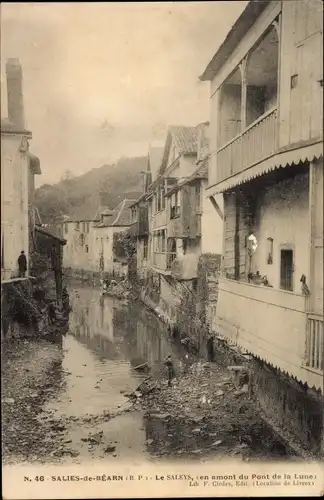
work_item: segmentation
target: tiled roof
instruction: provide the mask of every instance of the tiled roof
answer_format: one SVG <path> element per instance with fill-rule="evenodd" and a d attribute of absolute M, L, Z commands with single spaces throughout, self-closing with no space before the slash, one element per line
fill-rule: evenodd
<path fill-rule="evenodd" d="M 209 155 L 208 155 L 203 158 L 203 159 L 199 164 L 197 169 L 194 173 L 192 177 L 197 178 L 208 178 L 208 169 L 209 159 Z"/>
<path fill-rule="evenodd" d="M 169 129 L 176 146 L 180 151 L 180 153 L 186 154 L 197 153 L 197 131 L 196 127 L 182 126 L 170 126 Z"/>
<path fill-rule="evenodd" d="M 44 234 L 44 235 L 55 239 L 60 241 L 61 244 L 66 244 L 66 240 L 57 235 L 55 231 L 55 228 L 49 227 L 36 226 L 38 225 L 35 226 L 35 231 L 37 231 L 42 234 Z"/>
<path fill-rule="evenodd" d="M 111 218 L 109 223 L 105 222 L 97 224 L 96 227 L 125 226 L 131 226 L 131 216 L 130 207 L 137 201 L 133 199 L 124 199 L 112 212 Z"/>

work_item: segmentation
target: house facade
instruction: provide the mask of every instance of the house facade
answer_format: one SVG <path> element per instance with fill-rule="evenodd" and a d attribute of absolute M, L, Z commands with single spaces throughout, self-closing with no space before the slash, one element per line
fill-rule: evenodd
<path fill-rule="evenodd" d="M 64 221 L 59 223 L 60 229 L 57 233 L 67 241 L 63 255 L 63 267 L 67 269 L 77 270 L 92 271 L 96 271 L 95 246 L 95 235 L 94 228 L 96 224 L 100 222 L 102 213 L 108 213 L 110 209 L 106 204 L 106 193 L 94 193 L 87 201 L 84 205 L 76 210 L 68 216 L 64 216 Z"/>
<path fill-rule="evenodd" d="M 126 231 L 131 225 L 131 213 L 130 208 L 136 200 L 124 199 L 115 209 L 102 212 L 100 222 L 94 225 L 93 242 L 93 250 L 92 254 L 94 271 L 110 275 L 121 276 L 126 275 L 127 271 L 127 260 L 126 255 L 122 252 L 118 252 L 114 240 L 114 235 Z"/>
<path fill-rule="evenodd" d="M 221 218 L 215 222 L 214 210 L 206 198 L 205 191 L 207 185 L 208 167 L 208 124 L 204 123 L 196 127 L 170 127 L 167 136 L 158 177 L 149 188 L 146 198 L 148 205 L 149 235 L 148 246 L 148 258 L 151 268 L 163 275 L 169 275 L 179 280 L 191 280 L 197 278 L 197 265 L 199 256 L 203 253 L 222 253 L 222 222 Z M 220 205 L 223 200 L 218 196 Z M 204 226 L 204 236 L 201 230 Z"/>
<path fill-rule="evenodd" d="M 217 311 L 213 318 L 213 328 L 258 358 L 312 388 L 323 390 L 324 351 L 323 328 L 323 67 L 322 59 L 323 33 L 322 6 L 320 2 L 301 0 L 285 2 L 273 1 L 249 3 L 206 68 L 200 79 L 211 82 L 210 156 L 207 194 L 211 198 L 222 193 L 224 202 L 224 218 L 222 274 L 219 284 Z"/>
<path fill-rule="evenodd" d="M 32 137 L 32 133 L 25 129 L 24 113 L 22 69 L 18 59 L 9 59 L 6 64 L 8 107 L 8 119 L 1 120 L 1 276 L 3 280 L 18 277 L 18 268 L 17 259 L 23 249 L 25 253 L 29 270 L 30 264 L 30 253 L 32 248 L 35 223 L 35 210 L 33 206 L 34 187 L 34 176 L 41 173 L 39 159 L 29 152 L 29 142 Z"/>
<path fill-rule="evenodd" d="M 222 250 L 223 223 L 221 214 L 222 206 L 222 196 L 216 196 L 213 204 L 217 204 L 218 212 L 206 197 L 209 155 L 208 148 L 208 123 L 203 123 L 195 127 L 173 126 L 169 127 L 164 147 L 160 153 L 160 158 L 151 172 L 152 159 L 149 151 L 147 170 L 144 175 L 146 179 L 145 192 L 136 202 L 132 208 L 133 221 L 132 230 L 137 238 L 137 269 L 139 277 L 143 280 L 143 286 L 146 294 L 168 321 L 176 323 L 186 291 L 195 292 L 197 284 L 198 266 L 199 257 L 203 254 L 220 254 Z"/>
<path fill-rule="evenodd" d="M 130 227 L 131 223 L 130 205 L 136 200 L 129 200 L 125 199 L 113 210 L 101 204 L 95 210 L 86 212 L 85 207 L 82 214 L 72 215 L 62 223 L 62 228 L 61 233 L 68 243 L 64 246 L 63 263 L 64 268 L 82 272 L 86 272 L 98 274 L 106 273 L 110 275 L 115 274 L 125 274 L 126 258 L 116 255 L 114 249 L 114 234 L 125 230 Z"/>
<path fill-rule="evenodd" d="M 132 235 L 136 238 L 137 252 L 136 250 L 137 266 L 137 274 L 142 279 L 146 279 L 149 266 L 152 262 L 151 255 L 149 257 L 149 241 L 151 243 L 151 236 L 149 230 L 149 205 L 146 198 L 147 194 L 152 183 L 156 181 L 162 161 L 163 148 L 157 147 L 150 147 L 147 157 L 146 169 L 143 173 L 143 195 L 130 207 L 131 211 L 131 229 Z"/>

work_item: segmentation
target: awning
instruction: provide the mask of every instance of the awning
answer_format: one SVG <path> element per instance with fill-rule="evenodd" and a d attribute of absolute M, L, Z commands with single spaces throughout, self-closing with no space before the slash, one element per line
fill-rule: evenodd
<path fill-rule="evenodd" d="M 214 186 L 210 186 L 208 189 L 208 196 L 224 192 L 252 180 L 276 169 L 283 168 L 294 165 L 298 165 L 299 163 L 308 161 L 311 162 L 323 156 L 323 143 L 321 142 L 320 142 L 306 146 L 280 152 L 253 166 L 225 180 Z"/>

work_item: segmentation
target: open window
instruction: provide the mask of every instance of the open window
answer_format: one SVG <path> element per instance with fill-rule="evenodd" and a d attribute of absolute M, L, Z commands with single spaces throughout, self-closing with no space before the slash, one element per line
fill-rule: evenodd
<path fill-rule="evenodd" d="M 268 239 L 267 237 L 267 263 L 268 265 L 272 265 L 273 263 L 273 238 L 269 237 Z"/>

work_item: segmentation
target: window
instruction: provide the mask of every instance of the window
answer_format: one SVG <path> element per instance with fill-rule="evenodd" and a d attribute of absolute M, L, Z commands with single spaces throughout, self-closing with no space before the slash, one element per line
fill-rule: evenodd
<path fill-rule="evenodd" d="M 166 251 L 166 245 L 165 230 L 164 230 L 162 231 L 161 232 L 161 251 L 164 252 Z"/>
<path fill-rule="evenodd" d="M 298 81 L 298 74 L 296 74 L 291 76 L 291 89 L 293 89 L 297 87 Z"/>
<path fill-rule="evenodd" d="M 89 253 L 89 249 L 88 245 L 85 245 L 85 252 L 88 253 Z"/>
<path fill-rule="evenodd" d="M 161 189 L 161 210 L 164 210 L 165 208 L 165 189 L 163 186 Z"/>
<path fill-rule="evenodd" d="M 180 192 L 176 191 L 178 192 L 176 192 L 172 194 L 170 204 L 171 202 L 171 219 L 176 218 L 180 216 Z"/>
<path fill-rule="evenodd" d="M 86 225 L 84 221 L 82 224 L 82 230 L 84 233 L 86 229 Z"/>
<path fill-rule="evenodd" d="M 88 221 L 86 224 L 86 230 L 88 234 L 90 229 L 90 224 Z"/>
<path fill-rule="evenodd" d="M 273 238 L 269 237 L 268 239 L 267 237 L 267 264 L 269 265 L 273 264 Z"/>
<path fill-rule="evenodd" d="M 143 259 L 147 259 L 148 253 L 148 240 L 146 237 L 143 242 Z"/>
<path fill-rule="evenodd" d="M 80 236 L 80 244 L 83 246 L 85 242 L 85 237 L 83 233 L 81 233 Z"/>
<path fill-rule="evenodd" d="M 187 251 L 188 243 L 187 239 L 182 239 L 183 250 L 183 254 L 186 255 Z"/>
<path fill-rule="evenodd" d="M 195 191 L 196 207 L 196 211 L 199 212 L 201 211 L 201 188 L 200 184 L 197 184 L 195 187 Z"/>
<path fill-rule="evenodd" d="M 75 227 L 76 230 L 79 230 L 80 226 L 80 223 L 78 222 L 76 222 Z"/>
<path fill-rule="evenodd" d="M 65 223 L 64 226 L 64 231 L 66 235 L 68 232 L 68 223 Z"/>
<path fill-rule="evenodd" d="M 280 288 L 284 290 L 293 291 L 293 250 L 289 249 L 281 249 L 281 257 L 280 280 Z"/>

